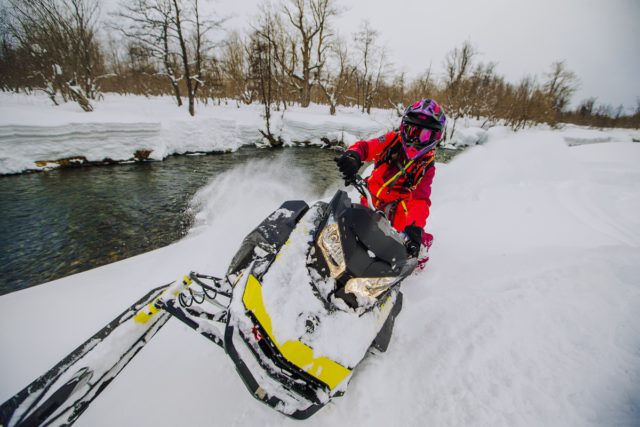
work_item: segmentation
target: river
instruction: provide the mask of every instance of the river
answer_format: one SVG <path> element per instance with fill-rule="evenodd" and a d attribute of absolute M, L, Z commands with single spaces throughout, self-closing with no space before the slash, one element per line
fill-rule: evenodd
<path fill-rule="evenodd" d="M 195 193 L 217 176 L 255 159 L 280 161 L 286 156 L 285 164 L 301 169 L 308 175 L 315 194 L 321 194 L 339 178 L 333 159 L 337 152 L 313 147 L 301 148 L 267 149 L 245 147 L 235 152 L 201 156 L 173 156 L 166 161 L 57 170 L 46 172 L 0 177 L 0 295 L 46 282 L 113 262 L 165 246 L 184 237 L 193 224 L 195 212 L 190 207 Z"/>

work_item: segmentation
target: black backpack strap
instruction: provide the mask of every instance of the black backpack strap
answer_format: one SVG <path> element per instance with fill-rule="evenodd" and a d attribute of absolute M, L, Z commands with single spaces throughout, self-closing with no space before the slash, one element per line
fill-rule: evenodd
<path fill-rule="evenodd" d="M 421 162 L 418 164 L 411 165 L 414 166 L 407 171 L 407 178 L 405 181 L 405 187 L 413 189 L 415 188 L 429 169 L 434 166 L 435 160 L 435 155 L 428 157 L 427 162 Z"/>
<path fill-rule="evenodd" d="M 375 164 L 375 168 L 382 164 L 387 163 L 390 161 L 394 153 L 396 152 L 400 145 L 400 136 L 397 132 L 394 139 L 384 148 L 379 157 L 379 160 Z"/>

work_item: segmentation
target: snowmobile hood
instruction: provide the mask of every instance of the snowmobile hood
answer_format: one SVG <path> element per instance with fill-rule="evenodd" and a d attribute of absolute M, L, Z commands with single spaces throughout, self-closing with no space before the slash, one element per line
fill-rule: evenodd
<path fill-rule="evenodd" d="M 388 221 L 381 213 L 372 211 L 367 207 L 357 204 L 352 204 L 346 192 L 338 191 L 330 203 L 331 214 L 339 225 L 345 257 L 348 265 L 347 269 L 350 277 L 378 277 L 401 276 L 406 275 L 415 268 L 415 260 L 408 258 L 404 244 L 398 232 L 392 228 Z"/>
<path fill-rule="evenodd" d="M 380 213 L 371 214 L 369 209 L 360 205 L 356 205 L 344 213 L 349 216 L 348 222 L 358 239 L 377 257 L 393 265 L 406 257 L 406 250 L 397 232 L 391 227 L 386 219 Z M 380 239 L 381 234 L 390 238 L 386 239 Z"/>
<path fill-rule="evenodd" d="M 316 357 L 312 348 L 298 340 L 291 340 L 281 343 L 276 340 L 273 331 L 270 316 L 265 306 L 262 290 L 262 285 L 254 275 L 249 273 L 247 277 L 242 299 L 244 306 L 255 318 L 262 328 L 266 336 L 262 336 L 261 331 L 254 331 L 253 335 L 256 340 L 268 339 L 280 352 L 285 359 L 295 366 L 328 386 L 330 390 L 334 389 L 351 374 L 351 370 L 324 356 Z"/>

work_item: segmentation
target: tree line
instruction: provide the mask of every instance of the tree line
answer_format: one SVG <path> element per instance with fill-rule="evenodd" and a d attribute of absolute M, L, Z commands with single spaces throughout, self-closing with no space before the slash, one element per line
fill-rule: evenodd
<path fill-rule="evenodd" d="M 264 2 L 249 29 L 243 32 L 225 32 L 225 19 L 204 12 L 200 0 L 125 0 L 108 17 L 101 17 L 98 0 L 6 0 L 0 12 L 0 90 L 24 92 L 44 91 L 54 103 L 76 101 L 87 111 L 92 111 L 92 102 L 106 92 L 151 96 L 171 95 L 179 107 L 186 103 L 189 114 L 195 115 L 197 104 L 233 100 L 239 104 L 258 102 L 264 105 L 267 138 L 276 143 L 269 126 L 271 111 L 285 109 L 294 104 L 306 107 L 313 103 L 326 104 L 330 114 L 335 114 L 338 106 L 354 106 L 368 113 L 373 108 L 394 108 L 401 114 L 405 106 L 419 98 L 432 97 L 440 101 L 451 119 L 453 134 L 458 118 L 470 116 L 482 120 L 484 127 L 500 123 L 519 129 L 538 123 L 553 125 L 563 122 L 602 127 L 640 127 L 640 98 L 634 113 L 627 113 L 622 106 L 599 105 L 594 97 L 584 100 L 573 110 L 569 109 L 571 98 L 578 86 L 578 78 L 562 61 L 554 62 L 543 76 L 526 76 L 517 82 L 510 82 L 496 72 L 496 63 L 479 61 L 477 49 L 468 41 L 452 49 L 443 60 L 444 73 L 437 75 L 429 68 L 421 75 L 409 81 L 405 74 L 396 72 L 378 31 L 365 21 L 347 38 L 339 35 L 334 25 L 340 10 L 335 0 L 282 0 L 276 5 Z"/>

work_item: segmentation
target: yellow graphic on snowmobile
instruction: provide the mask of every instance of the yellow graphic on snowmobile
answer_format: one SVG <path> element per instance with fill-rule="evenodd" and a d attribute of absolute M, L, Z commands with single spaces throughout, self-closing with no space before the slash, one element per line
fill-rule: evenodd
<path fill-rule="evenodd" d="M 159 302 L 167 293 L 175 297 L 185 288 L 191 285 L 192 281 L 189 276 L 184 276 L 180 287 L 175 285 L 168 288 L 159 295 L 149 304 L 141 309 L 135 314 L 134 319 L 135 323 L 145 324 L 159 312 L 161 308 Z"/>
<path fill-rule="evenodd" d="M 271 319 L 265 308 L 262 292 L 262 286 L 258 280 L 252 275 L 250 275 L 243 296 L 243 301 L 246 308 L 252 312 L 268 335 L 270 339 L 284 357 L 289 361 L 312 376 L 326 384 L 332 390 L 346 378 L 350 375 L 351 370 L 330 359 L 323 357 L 315 357 L 312 348 L 299 341 L 291 340 L 281 344 L 276 341 L 272 330 Z"/>

